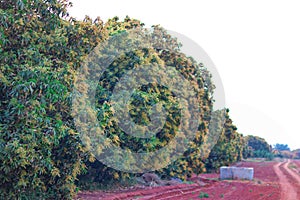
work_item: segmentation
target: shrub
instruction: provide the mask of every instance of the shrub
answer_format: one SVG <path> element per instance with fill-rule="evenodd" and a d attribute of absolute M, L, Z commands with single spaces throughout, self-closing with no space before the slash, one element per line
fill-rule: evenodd
<path fill-rule="evenodd" d="M 268 144 L 264 139 L 257 136 L 255 136 L 249 135 L 245 137 L 245 141 L 246 141 L 243 151 L 243 154 L 244 158 L 253 157 L 267 158 L 267 160 L 272 160 L 274 157 L 274 155 L 272 151 L 271 145 Z"/>
<path fill-rule="evenodd" d="M 273 160 L 274 156 L 275 155 L 271 152 L 258 150 L 253 152 L 253 157 L 262 158 L 266 158 L 268 160 Z"/>

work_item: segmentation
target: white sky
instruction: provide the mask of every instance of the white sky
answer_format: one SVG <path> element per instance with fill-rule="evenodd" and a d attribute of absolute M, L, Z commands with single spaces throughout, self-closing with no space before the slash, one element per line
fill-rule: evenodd
<path fill-rule="evenodd" d="M 287 144 L 293 149 L 300 148 L 299 136 L 300 110 L 299 104 L 300 100 L 299 90 L 300 80 L 300 1 L 296 0 L 253 0 L 249 1 L 233 0 L 194 0 L 179 1 L 157 0 L 146 1 L 138 0 L 110 0 L 106 1 L 96 0 L 71 0 L 75 5 L 70 10 L 71 15 L 81 19 L 87 14 L 93 18 L 100 16 L 104 21 L 115 16 L 123 18 L 127 15 L 140 20 L 148 26 L 159 24 L 169 30 L 178 32 L 190 38 L 199 44 L 208 54 L 216 66 L 222 79 L 226 97 L 226 106 L 230 108 L 230 114 L 240 133 L 256 135 L 265 138 L 270 144 L 281 143 Z"/>

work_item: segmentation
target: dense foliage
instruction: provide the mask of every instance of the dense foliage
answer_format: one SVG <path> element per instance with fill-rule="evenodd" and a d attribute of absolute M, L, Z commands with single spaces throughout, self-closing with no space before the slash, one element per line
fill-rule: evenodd
<path fill-rule="evenodd" d="M 19 198 L 23 197 L 40 198 L 70 198 L 75 190 L 74 182 L 77 176 L 85 168 L 85 148 L 79 139 L 71 114 L 72 86 L 76 71 L 86 56 L 100 41 L 129 29 L 137 28 L 143 26 L 140 22 L 127 18 L 122 22 L 118 22 L 117 18 L 110 20 L 104 27 L 99 19 L 93 22 L 87 17 L 83 22 L 68 17 L 66 9 L 68 5 L 67 1 L 16 1 L 5 2 L 1 1 L 1 80 L 0 84 L 1 98 L 0 120 L 1 134 L 1 194 L 3 198 Z M 203 118 L 209 114 L 212 103 L 211 94 L 212 86 L 204 82 L 201 71 L 207 72 L 203 66 L 199 66 L 195 61 L 181 53 L 177 53 L 180 45 L 161 28 L 156 27 L 156 36 L 173 48 L 172 52 L 161 49 L 139 50 L 117 60 L 111 65 L 113 73 L 108 73 L 100 80 L 99 107 L 103 106 L 105 98 L 102 91 L 108 91 L 114 83 L 110 77 L 120 77 L 124 71 L 130 69 L 131 61 L 138 64 L 165 62 L 178 70 L 193 83 L 200 103 L 201 113 L 201 125 L 189 150 L 183 158 L 160 172 L 167 175 L 176 175 L 183 178 L 194 173 L 200 173 L 205 168 L 199 157 L 200 145 L 207 130 L 207 124 Z M 123 147 L 129 147 L 135 150 L 152 151 L 165 145 L 173 136 L 179 117 L 175 99 L 164 87 L 149 85 L 135 94 L 137 101 L 133 103 L 136 107 L 163 99 L 169 101 L 169 108 L 174 109 L 168 117 L 167 127 L 159 134 L 158 138 L 152 138 L 148 141 L 137 141 L 124 135 L 115 125 L 107 127 L 107 137 Z M 101 181 L 128 177 L 129 173 L 119 172 L 103 165 L 97 168 L 101 173 Z M 141 123 L 148 118 L 142 111 L 135 111 L 130 115 Z M 145 95 L 145 91 L 152 90 L 156 92 Z M 90 154 L 89 161 L 93 163 L 94 159 Z M 140 114 L 146 118 L 139 118 Z M 109 105 L 104 108 L 109 110 Z"/>
<path fill-rule="evenodd" d="M 243 158 L 242 154 L 244 149 L 245 143 L 243 136 L 237 132 L 237 126 L 233 125 L 232 121 L 229 116 L 229 111 L 227 108 L 225 115 L 225 122 L 223 130 L 217 141 L 216 145 L 214 146 L 205 162 L 205 165 L 208 172 L 217 170 L 222 166 L 227 166 L 231 164 L 232 163 L 239 161 Z"/>
<path fill-rule="evenodd" d="M 272 147 L 267 143 L 265 139 L 257 136 L 249 135 L 245 137 L 246 141 L 249 147 L 250 146 L 254 151 L 258 150 L 270 152 L 272 149 Z"/>
<path fill-rule="evenodd" d="M 150 122 L 149 111 L 154 104 L 160 103 L 168 112 L 164 126 L 155 136 L 148 138 L 136 138 L 128 135 L 118 126 L 111 100 L 112 91 L 121 77 L 135 67 L 152 66 L 169 67 L 177 71 L 190 82 L 192 89 L 184 94 L 192 91 L 196 94 L 197 104 L 200 114 L 198 121 L 199 125 L 194 133 L 195 137 L 190 143 L 183 156 L 164 168 L 155 171 L 163 177 L 175 176 L 184 179 L 191 175 L 217 168 L 221 165 L 227 165 L 242 158 L 244 140 L 232 123 L 228 111 L 218 113 L 225 116 L 225 123 L 215 124 L 216 128 L 222 131 L 217 143 L 211 152 L 202 144 L 207 140 L 206 136 L 212 131 L 209 127 L 212 116 L 214 86 L 209 71 L 200 63 L 180 52 L 181 44 L 161 27 L 153 25 L 153 31 L 149 32 L 140 21 L 126 17 L 123 22 L 114 17 L 104 24 L 99 18 L 93 21 L 87 16 L 82 22 L 68 16 L 67 9 L 70 4 L 67 0 L 0 0 L 0 164 L 0 199 L 70 199 L 74 196 L 76 188 L 76 178 L 79 177 L 79 182 L 96 182 L 107 184 L 135 176 L 127 172 L 118 171 L 99 162 L 89 151 L 91 146 L 86 137 L 83 143 L 73 119 L 72 110 L 73 87 L 78 77 L 77 73 L 83 62 L 96 46 L 118 35 L 134 30 L 147 37 L 152 38 L 153 46 L 124 53 L 112 62 L 97 84 L 96 97 L 96 108 L 101 132 L 107 139 L 107 145 L 98 146 L 99 154 L 112 144 L 136 152 L 152 152 L 167 146 L 175 136 L 180 124 L 180 118 L 191 113 L 181 113 L 182 108 L 173 92 L 163 85 L 152 83 L 142 86 L 133 93 L 129 106 L 130 116 L 136 124 L 144 125 Z M 248 145 L 256 150 L 256 143 L 249 138 Z M 83 97 L 89 88 L 82 87 Z M 126 46 L 125 41 L 118 41 L 120 46 Z M 160 163 L 153 163 L 149 159 L 149 164 L 154 166 Z M 105 53 L 99 52 L 101 56 L 105 58 Z M 258 144 L 266 147 L 264 142 Z M 182 140 L 187 139 L 183 134 Z M 118 156 L 111 156 L 117 160 Z M 107 51 L 113 52 L 114 48 Z M 85 175 L 79 175 L 86 171 Z"/>
<path fill-rule="evenodd" d="M 245 137 L 246 143 L 243 154 L 244 158 L 253 157 L 257 157 L 266 158 L 270 160 L 273 158 L 272 147 L 266 141 L 266 140 L 260 137 L 251 135 L 249 135 Z"/>
<path fill-rule="evenodd" d="M 87 18 L 82 22 L 68 17 L 66 8 L 70 5 L 67 1 L 49 0 L 6 0 L 0 2 L 0 107 L 0 199 L 15 199 L 19 198 L 40 199 L 60 199 L 71 198 L 75 190 L 74 180 L 84 167 L 84 150 L 79 140 L 70 112 L 70 101 L 75 70 L 79 67 L 85 55 L 101 41 L 102 22 L 98 20 L 94 22 Z"/>
<path fill-rule="evenodd" d="M 132 137 L 122 130 L 117 124 L 117 120 L 114 116 L 114 110 L 111 104 L 117 104 L 110 99 L 113 89 L 117 82 L 128 71 L 135 67 L 140 68 L 146 65 L 154 66 L 164 64 L 160 70 L 166 71 L 165 66 L 172 67 L 190 82 L 196 95 L 198 102 L 198 107 L 201 113 L 199 121 L 200 126 L 193 135 L 195 135 L 195 139 L 189 143 L 189 147 L 182 158 L 172 163 L 164 169 L 155 171 L 163 176 L 175 176 L 184 179 L 196 172 L 198 174 L 204 171 L 204 164 L 201 155 L 201 145 L 205 136 L 208 132 L 208 125 L 212 104 L 212 91 L 214 86 L 210 83 L 208 72 L 204 66 L 197 63 L 192 59 L 179 52 L 180 45 L 175 38 L 172 38 L 165 30 L 158 26 L 153 26 L 153 32 L 148 32 L 139 21 L 127 18 L 120 22 L 117 18 L 113 18 L 105 24 L 109 34 L 112 38 L 117 34 L 122 34 L 124 31 L 132 29 L 139 29 L 139 34 L 144 34 L 148 37 L 155 38 L 151 43 L 159 44 L 147 49 L 141 49 L 124 54 L 113 61 L 100 79 L 96 94 L 97 98 L 96 106 L 99 112 L 98 119 L 102 128 L 102 133 L 115 145 L 136 152 L 143 153 L 152 152 L 166 146 L 176 136 L 182 115 L 180 111 L 178 100 L 170 90 L 164 86 L 156 83 L 150 83 L 139 88 L 132 95 L 132 100 L 129 106 L 130 115 L 135 123 L 144 125 L 150 121 L 148 112 L 153 104 L 161 103 L 168 113 L 165 124 L 161 130 L 154 136 L 150 138 L 140 138 Z M 109 182 L 111 178 L 120 179 L 128 178 L 130 174 L 123 172 L 117 171 L 102 164 L 96 160 L 93 164 L 89 165 L 91 171 L 95 171 L 95 179 L 104 182 Z M 160 159 L 159 163 L 153 163 L 150 159 L 148 165 L 155 169 L 157 164 L 169 161 Z M 104 147 L 96 147 L 101 149 L 101 154 L 105 153 Z M 123 39 L 117 46 L 123 46 Z M 88 176 L 94 177 L 89 171 Z M 82 177 L 83 179 L 90 180 L 90 178 Z M 134 163 L 136 160 L 127 160 Z M 93 139 L 87 139 L 93 143 Z M 105 55 L 99 53 L 100 57 Z M 117 159 L 117 155 L 112 157 Z M 104 117 L 107 120 L 103 121 Z"/>

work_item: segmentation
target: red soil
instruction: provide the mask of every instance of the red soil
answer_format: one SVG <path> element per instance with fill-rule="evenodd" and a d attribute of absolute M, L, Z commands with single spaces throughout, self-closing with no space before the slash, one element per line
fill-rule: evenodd
<path fill-rule="evenodd" d="M 298 167 L 300 170 L 300 160 L 293 160 L 293 164 L 294 162 Z"/>
<path fill-rule="evenodd" d="M 299 199 L 300 197 L 300 176 L 298 173 L 299 168 L 290 167 L 292 166 L 294 166 L 290 164 L 294 162 L 289 160 L 287 161 L 278 165 L 284 176 L 283 175 L 283 179 L 287 179 L 284 183 L 281 182 L 282 188 L 282 190 L 281 195 L 282 199 L 289 200 Z"/>
<path fill-rule="evenodd" d="M 200 199 L 201 194 L 208 194 L 208 199 L 214 199 L 247 200 L 287 200 L 291 198 L 298 199 L 300 196 L 300 175 L 288 168 L 288 164 L 287 161 L 283 163 L 273 162 L 241 162 L 236 164 L 237 166 L 244 167 L 254 167 L 254 181 L 243 181 L 233 180 L 235 181 L 226 180 L 222 181 L 218 180 L 219 174 L 203 174 L 191 179 L 196 183 L 190 184 L 181 184 L 169 186 L 150 187 L 138 188 L 138 187 L 116 192 L 105 192 L 101 191 L 93 192 L 80 192 L 77 199 L 90 199 L 88 200 L 105 199 L 109 200 L 118 199 L 125 199 L 127 200 L 132 199 L 147 200 L 170 200 L 177 199 L 179 200 Z M 300 170 L 300 161 L 294 161 L 292 161 L 298 165 Z M 201 184 L 197 184 L 197 180 L 201 180 Z M 289 191 L 285 189 L 289 187 Z"/>

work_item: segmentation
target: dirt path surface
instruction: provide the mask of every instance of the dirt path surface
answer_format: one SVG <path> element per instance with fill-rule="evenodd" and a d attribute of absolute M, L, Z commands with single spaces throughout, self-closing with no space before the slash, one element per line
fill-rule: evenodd
<path fill-rule="evenodd" d="M 286 200 L 290 199 L 297 200 L 296 184 L 289 184 L 292 177 L 287 170 L 283 168 L 286 163 L 268 162 L 241 162 L 236 165 L 242 167 L 254 167 L 254 181 L 225 180 L 223 181 L 218 180 L 220 174 L 203 174 L 197 177 L 196 176 L 192 179 L 194 183 L 173 185 L 171 186 L 145 187 L 143 188 L 139 187 L 107 192 L 102 191 L 90 192 L 79 192 L 77 199 L 88 200 L 130 200 L 134 199 L 143 200 L 194 200 L 200 199 L 229 200 L 278 200 L 282 199 Z M 286 191 L 281 193 L 280 187 Z M 294 188 L 294 192 L 291 194 L 291 188 Z M 281 194 L 287 195 L 281 198 Z"/>
<path fill-rule="evenodd" d="M 293 178 L 294 179 L 296 180 L 296 184 L 299 184 L 300 186 L 300 177 L 299 172 L 297 168 L 291 168 L 290 170 L 289 165 L 290 163 L 291 165 L 291 161 L 289 159 L 288 162 L 285 163 L 284 167 L 285 169 Z M 295 170 L 292 170 L 293 169 Z"/>
<path fill-rule="evenodd" d="M 291 162 L 292 161 L 288 160 L 284 162 L 279 162 L 278 164 L 274 165 L 274 170 L 278 177 L 281 188 L 281 200 L 295 200 L 300 198 L 299 194 L 297 194 L 297 190 L 299 190 L 300 181 L 300 177 L 297 173 L 290 169 L 289 168 L 289 164 L 290 166 Z"/>

